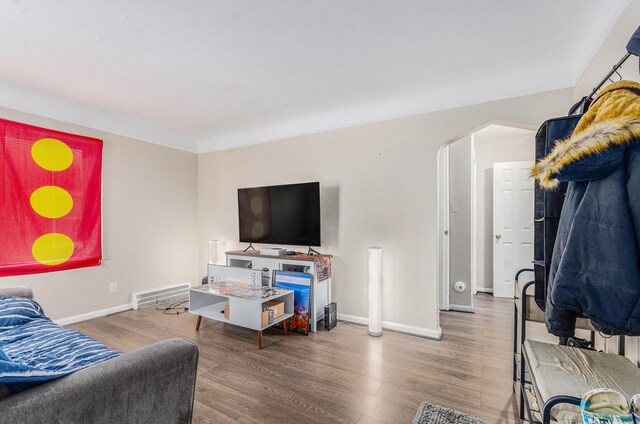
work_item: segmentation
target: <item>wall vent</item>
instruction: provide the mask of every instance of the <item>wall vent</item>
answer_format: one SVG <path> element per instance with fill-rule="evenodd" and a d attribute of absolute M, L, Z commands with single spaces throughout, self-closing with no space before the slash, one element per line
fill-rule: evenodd
<path fill-rule="evenodd" d="M 181 283 L 150 291 L 133 293 L 132 297 L 133 309 L 143 308 L 167 302 L 175 302 L 188 299 L 188 294 L 191 284 L 189 283 Z"/>

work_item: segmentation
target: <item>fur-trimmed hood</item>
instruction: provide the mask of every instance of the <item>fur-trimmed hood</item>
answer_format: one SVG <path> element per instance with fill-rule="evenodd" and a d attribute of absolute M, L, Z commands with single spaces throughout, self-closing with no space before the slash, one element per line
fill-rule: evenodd
<path fill-rule="evenodd" d="M 631 87 L 640 90 L 640 84 L 632 81 L 620 81 L 605 88 L 594 100 L 589 109 L 580 120 L 572 136 L 565 140 L 557 142 L 551 152 L 537 163 L 532 169 L 531 176 L 538 181 L 541 187 L 548 188 L 555 188 L 561 179 L 567 181 L 572 180 L 569 175 L 576 169 L 580 175 L 579 179 L 590 179 L 603 177 L 594 169 L 602 169 L 602 161 L 611 166 L 612 162 L 611 158 L 604 158 L 603 154 L 634 139 L 640 139 L 640 96 L 633 91 L 625 88 Z"/>

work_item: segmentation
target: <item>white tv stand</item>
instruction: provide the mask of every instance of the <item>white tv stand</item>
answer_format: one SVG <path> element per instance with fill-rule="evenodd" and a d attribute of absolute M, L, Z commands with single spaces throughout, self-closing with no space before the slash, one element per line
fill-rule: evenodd
<path fill-rule="evenodd" d="M 308 273 L 314 276 L 311 292 L 311 316 L 316 318 L 310 321 L 310 331 L 315 332 L 317 328 L 317 321 L 324 319 L 324 306 L 331 302 L 331 255 L 309 255 L 302 253 L 297 253 L 293 255 L 274 256 L 262 255 L 257 251 L 228 251 L 226 255 L 226 266 L 249 268 L 262 271 L 262 285 L 272 287 L 273 270 L 295 271 Z"/>

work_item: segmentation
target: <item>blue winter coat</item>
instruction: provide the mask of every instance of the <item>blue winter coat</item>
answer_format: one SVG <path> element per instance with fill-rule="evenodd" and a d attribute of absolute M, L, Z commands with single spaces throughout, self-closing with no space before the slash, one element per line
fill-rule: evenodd
<path fill-rule="evenodd" d="M 560 181 L 569 181 L 561 216 L 550 271 L 545 313 L 547 329 L 556 336 L 565 337 L 574 335 L 576 315 L 581 315 L 590 318 L 596 327 L 606 332 L 630 335 L 640 335 L 640 98 L 640 84 L 623 81 L 609 87 L 601 93 L 580 121 L 574 133 L 568 140 L 558 143 L 547 157 L 537 164 L 532 173 L 543 187 L 552 187 Z M 637 88 L 637 93 L 622 87 Z"/>

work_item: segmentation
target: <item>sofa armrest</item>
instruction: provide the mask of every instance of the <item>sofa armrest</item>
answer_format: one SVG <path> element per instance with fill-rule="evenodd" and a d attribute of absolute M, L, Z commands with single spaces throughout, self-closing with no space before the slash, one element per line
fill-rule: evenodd
<path fill-rule="evenodd" d="M 26 423 L 68 423 L 72 422 L 95 423 L 191 423 L 198 357 L 197 345 L 183 339 L 171 339 L 154 344 L 89 367 L 65 377 L 43 384 L 0 401 L 0 415 L 3 422 Z"/>
<path fill-rule="evenodd" d="M 31 289 L 22 287 L 11 287 L 7 288 L 0 288 L 0 296 L 13 296 L 25 298 L 29 299 L 33 299 L 33 293 Z"/>

